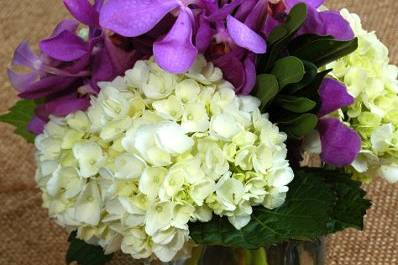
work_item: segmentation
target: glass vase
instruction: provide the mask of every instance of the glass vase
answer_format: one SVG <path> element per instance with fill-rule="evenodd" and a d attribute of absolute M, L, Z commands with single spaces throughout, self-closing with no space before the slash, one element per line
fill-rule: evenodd
<path fill-rule="evenodd" d="M 221 247 L 198 247 L 193 250 L 192 257 L 187 260 L 183 260 L 166 263 L 157 263 L 164 265 L 324 265 L 324 244 L 323 240 L 316 240 L 314 241 L 289 241 L 270 247 L 253 250 L 249 250 Z"/>

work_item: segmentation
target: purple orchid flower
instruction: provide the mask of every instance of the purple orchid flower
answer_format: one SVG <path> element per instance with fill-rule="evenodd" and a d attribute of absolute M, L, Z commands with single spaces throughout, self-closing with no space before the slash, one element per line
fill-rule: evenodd
<path fill-rule="evenodd" d="M 213 34 L 208 42 L 209 43 L 205 55 L 218 67 L 224 72 L 224 78 L 232 83 L 239 94 L 249 94 L 252 90 L 256 81 L 256 69 L 255 67 L 256 53 L 252 51 L 257 47 L 266 47 L 259 44 L 264 40 L 254 36 L 246 37 L 255 32 L 260 32 L 264 25 L 267 14 L 268 5 L 266 0 L 247 0 L 242 3 L 236 11 L 235 18 L 223 10 L 230 7 L 230 5 L 218 11 L 209 12 L 209 16 L 202 14 L 202 18 L 209 21 L 210 29 Z M 217 10 L 215 6 L 209 10 Z M 225 16 L 228 21 L 225 23 Z M 247 31 L 248 27 L 252 31 Z M 245 41 L 245 39 L 250 39 L 250 41 Z"/>
<path fill-rule="evenodd" d="M 123 36 L 130 37 L 135 37 L 140 36 L 148 32 L 156 26 L 168 13 L 177 14 L 177 18 L 174 25 L 164 37 L 159 39 L 154 43 L 153 50 L 155 61 L 164 69 L 173 73 L 182 73 L 187 71 L 192 66 L 199 51 L 204 52 L 209 45 L 213 35 L 218 34 L 218 30 L 215 24 L 226 24 L 226 30 L 231 38 L 235 43 L 235 45 L 255 53 L 265 53 L 266 49 L 266 44 L 263 38 L 245 24 L 235 17 L 230 16 L 231 12 L 244 2 L 243 0 L 227 1 L 187 0 L 149 0 L 145 1 L 135 0 L 109 0 L 104 6 L 100 13 L 100 23 L 102 27 L 109 29 Z"/>
<path fill-rule="evenodd" d="M 272 29 L 280 23 L 277 18 L 281 13 L 288 12 L 295 5 L 299 3 L 305 3 L 307 6 L 307 17 L 305 22 L 301 29 L 299 30 L 298 35 L 306 34 L 310 33 L 325 36 L 333 36 L 335 39 L 344 41 L 354 39 L 354 34 L 348 22 L 336 11 L 318 11 L 317 8 L 321 6 L 326 0 L 284 0 L 285 10 L 279 8 L 278 12 L 275 13 L 273 17 L 268 18 L 263 30 L 264 33 L 267 37 L 272 30 Z"/>
<path fill-rule="evenodd" d="M 341 167 L 351 164 L 355 159 L 359 152 L 361 147 L 361 140 L 358 134 L 353 129 L 349 128 L 339 120 L 334 118 L 329 117 L 326 115 L 351 104 L 354 102 L 354 98 L 350 95 L 349 95 L 345 86 L 337 80 L 330 78 L 325 78 L 322 83 L 320 89 L 321 106 L 318 114 L 320 118 L 318 126 L 318 131 L 320 136 L 321 146 L 321 158 L 324 162 Z"/>
<path fill-rule="evenodd" d="M 89 95 L 98 93 L 97 81 L 109 81 L 132 66 L 137 58 L 135 52 L 131 50 L 125 50 L 115 45 L 114 36 L 102 30 L 99 25 L 99 12 L 104 0 L 97 0 L 93 6 L 86 0 L 64 0 L 65 5 L 76 19 L 89 27 L 87 39 L 83 39 L 76 34 L 78 22 L 71 20 L 65 20 L 58 24 L 50 37 L 40 42 L 41 54 L 38 56 L 34 54 L 26 42 L 22 42 L 16 50 L 12 62 L 12 68 L 8 69 L 8 75 L 11 82 L 18 92 L 21 98 L 32 99 L 40 99 L 44 102 L 36 108 L 36 115 L 28 126 L 33 133 L 41 133 L 44 125 L 48 120 L 49 115 L 63 116 L 78 110 L 85 110 L 89 105 Z M 13 70 L 14 67 L 27 67 L 28 72 L 21 73 Z"/>

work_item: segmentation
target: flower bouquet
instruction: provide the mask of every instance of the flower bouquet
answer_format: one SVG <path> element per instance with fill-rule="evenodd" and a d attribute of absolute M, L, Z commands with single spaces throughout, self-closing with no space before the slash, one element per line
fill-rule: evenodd
<path fill-rule="evenodd" d="M 36 145 L 36 182 L 42 193 L 43 205 L 55 221 L 70 233 L 70 244 L 66 257 L 67 264 L 75 261 L 81 265 L 103 265 L 112 258 L 112 253 L 120 251 L 145 264 L 224 265 L 290 265 L 322 264 L 318 241 L 324 236 L 348 228 L 362 229 L 364 216 L 370 205 L 360 184 L 380 175 L 393 183 L 398 180 L 398 94 L 397 67 L 389 64 L 388 51 L 373 32 L 363 30 L 359 17 L 346 10 L 330 11 L 318 0 L 95 0 L 63 0 L 74 19 L 61 20 L 50 37 L 41 41 L 39 54 L 33 53 L 26 41 L 22 42 L 16 50 L 7 75 L 21 98 L 0 120 L 14 125 L 17 133 Z"/>

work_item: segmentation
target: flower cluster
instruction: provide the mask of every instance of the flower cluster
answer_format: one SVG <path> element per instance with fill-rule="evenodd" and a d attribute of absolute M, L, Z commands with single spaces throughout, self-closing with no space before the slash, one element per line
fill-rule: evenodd
<path fill-rule="evenodd" d="M 332 74 L 346 84 L 348 91 L 355 99 L 354 104 L 348 107 L 344 117 L 342 117 L 347 123 L 359 133 L 362 139 L 362 150 L 352 165 L 353 171 L 358 179 L 365 180 L 369 180 L 373 177 L 381 175 L 391 182 L 398 181 L 398 112 L 396 107 L 398 103 L 398 67 L 389 64 L 388 50 L 378 38 L 374 32 L 367 32 L 362 27 L 360 19 L 356 14 L 351 14 L 345 9 L 341 11 L 341 15 L 349 21 L 359 41 L 359 46 L 357 50 L 351 54 L 331 64 Z"/>
<path fill-rule="evenodd" d="M 231 84 L 223 80 L 221 71 L 200 56 L 192 69 L 185 74 L 178 75 L 167 73 L 151 60 L 137 62 L 133 68 L 111 82 L 100 83 L 101 90 L 98 96 L 91 99 L 91 105 L 86 112 L 79 111 L 62 118 L 51 117 L 42 134 L 36 138 L 38 168 L 36 179 L 43 192 L 44 205 L 59 223 L 71 229 L 78 229 L 78 238 L 103 246 L 107 254 L 119 249 L 137 259 L 156 256 L 163 261 L 170 261 L 189 241 L 188 222 L 205 222 L 211 220 L 213 215 L 226 216 L 236 229 L 241 229 L 250 221 L 253 206 L 261 205 L 272 210 L 284 202 L 288 184 L 293 180 L 293 173 L 286 158 L 285 135 L 259 111 L 259 100 L 250 96 L 236 96 Z"/>

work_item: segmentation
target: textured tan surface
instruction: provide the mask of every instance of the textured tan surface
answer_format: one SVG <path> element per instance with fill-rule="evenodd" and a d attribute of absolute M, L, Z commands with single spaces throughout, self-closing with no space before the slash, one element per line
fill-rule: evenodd
<path fill-rule="evenodd" d="M 34 184 L 33 175 L 34 170 L 33 157 L 33 148 L 18 137 L 13 135 L 11 127 L 0 123 L 0 265 L 29 265 L 34 264 L 51 265 L 64 264 L 64 252 L 66 248 L 66 233 L 47 218 L 47 212 L 40 207 L 40 196 Z M 369 195 L 374 204 L 366 219 L 365 232 L 348 231 L 332 236 L 328 243 L 328 265 L 398 265 L 398 185 L 390 185 L 381 180 L 377 180 L 372 186 L 368 187 Z M 1 88 L 0 97 L 0 112 L 3 112 L 14 103 L 16 99 L 15 94 L 6 80 L 4 72 L 14 49 L 21 40 L 26 39 L 35 44 L 39 39 L 48 35 L 54 25 L 63 17 L 67 15 L 62 6 L 62 0 L 0 0 L 0 84 Z M 360 14 L 368 30 L 377 30 L 380 37 L 389 46 L 394 63 L 398 63 L 398 26 L 397 22 L 398 0 L 335 0 L 328 3 L 330 7 L 346 7 Z M 119 257 L 111 264 L 128 264 L 127 258 Z"/>

